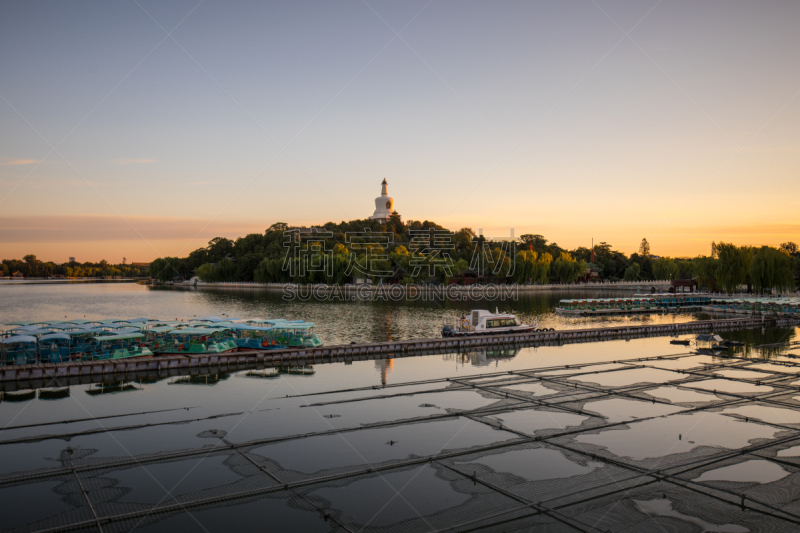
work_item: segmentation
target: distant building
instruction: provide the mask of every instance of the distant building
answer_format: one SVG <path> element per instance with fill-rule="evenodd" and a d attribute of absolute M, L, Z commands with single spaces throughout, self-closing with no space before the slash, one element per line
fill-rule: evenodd
<path fill-rule="evenodd" d="M 394 202 L 393 198 L 388 196 L 386 179 L 383 179 L 382 184 L 381 196 L 377 197 L 375 200 L 376 209 L 370 219 L 386 222 L 390 220 L 393 212 Z"/>
<path fill-rule="evenodd" d="M 131 266 L 140 267 L 149 267 L 150 263 L 148 262 L 133 262 L 132 261 Z"/>
<path fill-rule="evenodd" d="M 75 262 L 75 257 L 71 257 L 73 256 L 69 257 L 69 262 L 71 263 Z"/>
<path fill-rule="evenodd" d="M 18 271 L 17 271 L 12 274 L 13 279 L 14 278 L 23 278 L 24 276 L 22 272 Z"/>

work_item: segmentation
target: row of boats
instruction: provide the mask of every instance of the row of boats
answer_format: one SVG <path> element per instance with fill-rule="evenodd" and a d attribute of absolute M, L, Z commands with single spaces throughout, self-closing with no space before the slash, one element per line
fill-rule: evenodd
<path fill-rule="evenodd" d="M 323 344 L 314 331 L 315 324 L 301 320 L 220 318 L 216 315 L 197 319 L 164 321 L 146 318 L 93 320 L 87 319 L 16 322 L 6 324 L 7 328 L 0 335 L 1 359 L 4 364 L 26 364 L 97 360 L 155 356 L 209 354 L 242 351 L 313 347 Z"/>

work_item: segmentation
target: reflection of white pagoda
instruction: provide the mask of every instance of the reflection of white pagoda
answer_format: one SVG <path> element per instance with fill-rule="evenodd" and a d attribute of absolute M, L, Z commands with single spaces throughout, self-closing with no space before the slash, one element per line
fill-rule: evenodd
<path fill-rule="evenodd" d="M 386 179 L 383 179 L 382 184 L 381 196 L 375 199 L 375 204 L 376 208 L 374 214 L 369 218 L 373 220 L 388 221 L 392 215 L 394 204 L 394 199 L 388 196 Z"/>

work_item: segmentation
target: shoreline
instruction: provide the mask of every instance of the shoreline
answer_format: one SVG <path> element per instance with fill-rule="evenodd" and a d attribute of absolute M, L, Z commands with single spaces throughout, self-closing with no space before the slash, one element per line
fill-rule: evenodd
<path fill-rule="evenodd" d="M 381 293 L 392 295 L 425 293 L 460 294 L 470 294 L 494 292 L 500 295 L 518 292 L 565 291 L 644 291 L 648 293 L 650 288 L 663 289 L 670 287 L 670 281 L 649 282 L 618 282 L 608 283 L 521 285 L 497 285 L 493 284 L 479 285 L 441 285 L 353 284 L 341 285 L 238 282 L 215 282 L 211 283 L 201 282 L 192 283 L 188 282 L 157 284 L 147 286 L 184 289 L 239 290 L 263 290 L 280 291 L 288 293 L 325 293 L 370 294 Z"/>
<path fill-rule="evenodd" d="M 77 279 L 57 278 L 59 279 L 36 278 L 14 281 L 7 279 L 0 279 L 0 286 L 44 285 L 74 284 L 97 283 L 136 283 L 144 278 L 101 279 L 93 278 Z"/>

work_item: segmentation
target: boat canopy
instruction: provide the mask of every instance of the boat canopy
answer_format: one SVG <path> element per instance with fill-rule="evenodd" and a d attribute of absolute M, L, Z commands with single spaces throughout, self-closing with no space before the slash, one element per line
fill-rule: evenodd
<path fill-rule="evenodd" d="M 5 324 L 8 326 L 28 326 L 34 324 L 33 322 L 27 321 L 18 321 L 14 322 L 9 322 Z"/>
<path fill-rule="evenodd" d="M 9 337 L 2 340 L 2 344 L 21 343 L 36 343 L 37 341 L 36 337 L 30 336 L 20 335 Z"/>
<path fill-rule="evenodd" d="M 20 335 L 20 334 L 25 335 L 29 335 L 33 336 L 49 334 L 54 332 L 53 330 L 44 328 L 29 329 L 27 328 L 22 329 L 20 328 L 8 331 L 10 333 Z"/>
<path fill-rule="evenodd" d="M 11 331 L 33 331 L 38 330 L 43 328 L 39 325 L 36 325 L 30 324 L 28 325 L 20 326 L 12 329 Z"/>
<path fill-rule="evenodd" d="M 720 342 L 724 339 L 718 335 L 714 334 L 701 334 L 696 337 L 697 342 L 698 341 L 705 342 Z"/>
<path fill-rule="evenodd" d="M 168 325 L 164 325 L 162 326 L 158 326 L 147 329 L 146 332 L 161 333 L 165 333 L 175 329 L 173 326 Z"/>
<path fill-rule="evenodd" d="M 70 336 L 66 334 L 62 333 L 55 333 L 51 334 L 45 335 L 39 338 L 39 341 L 41 341 L 59 339 L 69 340 Z"/>
<path fill-rule="evenodd" d="M 141 329 L 142 328 L 136 327 L 125 327 L 117 329 L 112 333 L 117 334 L 139 333 Z"/>
<path fill-rule="evenodd" d="M 285 330 L 298 329 L 309 329 L 315 326 L 314 323 L 289 323 L 285 322 L 283 323 L 278 323 L 273 325 L 273 329 L 281 329 Z"/>
<path fill-rule="evenodd" d="M 267 327 L 268 326 L 254 326 L 241 324 L 237 324 L 230 328 L 235 330 L 250 331 L 269 331 L 275 328 L 271 326 Z"/>
<path fill-rule="evenodd" d="M 109 341 L 124 340 L 137 339 L 145 337 L 140 333 L 128 333 L 126 334 L 117 334 L 113 335 L 99 336 L 95 337 L 95 340 L 103 342 Z"/>
<path fill-rule="evenodd" d="M 111 333 L 96 327 L 92 327 L 90 328 L 84 328 L 77 330 L 72 330 L 63 332 L 64 334 L 71 335 L 79 335 L 99 333 Z"/>
<path fill-rule="evenodd" d="M 109 325 L 101 326 L 113 330 L 123 331 L 121 330 L 134 330 L 138 331 L 142 329 L 140 326 L 125 324 L 113 324 Z"/>
<path fill-rule="evenodd" d="M 231 317 L 226 318 L 222 318 L 218 316 L 206 316 L 208 317 L 203 317 L 195 319 L 195 320 L 203 322 L 229 322 L 235 320 L 240 320 L 239 318 Z"/>
<path fill-rule="evenodd" d="M 66 323 L 62 324 L 52 325 L 48 326 L 48 328 L 53 330 L 57 330 L 62 331 L 60 330 L 79 329 L 83 329 L 83 327 L 79 325 L 69 323 Z"/>
<path fill-rule="evenodd" d="M 173 329 L 168 333 L 171 335 L 208 335 L 228 330 L 231 328 L 201 328 L 189 327 L 187 328 L 177 329 Z"/>

